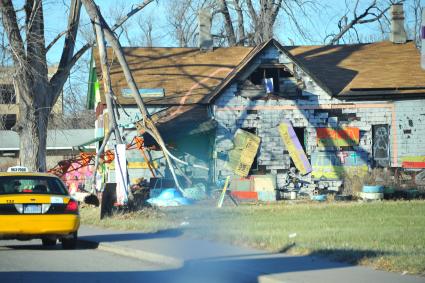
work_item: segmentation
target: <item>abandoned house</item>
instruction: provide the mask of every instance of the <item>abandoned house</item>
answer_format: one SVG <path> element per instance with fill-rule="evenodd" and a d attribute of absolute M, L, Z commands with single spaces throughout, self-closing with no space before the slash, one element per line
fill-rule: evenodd
<path fill-rule="evenodd" d="M 341 184 L 344 174 L 361 174 L 372 167 L 407 168 L 417 169 L 425 167 L 425 71 L 420 68 L 420 54 L 413 43 L 398 33 L 388 41 L 364 44 L 325 46 L 282 46 L 274 39 L 255 47 L 242 47 L 214 48 L 208 44 L 199 48 L 124 48 L 125 55 L 148 109 L 171 151 L 182 160 L 208 167 L 209 171 L 187 166 L 182 171 L 194 181 L 214 182 L 227 176 L 272 176 L 275 188 L 285 188 L 291 173 L 301 175 L 309 184 L 307 188 L 322 186 L 336 190 Z M 134 125 L 141 117 L 113 51 L 108 49 L 113 90 L 117 96 L 120 127 L 128 142 L 138 133 Z M 101 77 L 98 54 L 95 50 L 88 104 L 96 108 L 98 136 L 102 136 L 108 122 L 102 84 L 96 79 Z M 140 153 L 127 152 L 131 179 L 141 177 L 150 178 L 150 173 Z M 167 176 L 165 161 L 161 152 L 149 151 L 150 160 L 159 176 Z"/>

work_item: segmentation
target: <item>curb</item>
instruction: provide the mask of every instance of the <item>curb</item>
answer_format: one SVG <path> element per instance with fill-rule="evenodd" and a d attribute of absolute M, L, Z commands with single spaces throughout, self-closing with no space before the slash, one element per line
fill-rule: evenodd
<path fill-rule="evenodd" d="M 94 241 L 88 240 L 78 239 L 78 241 L 83 243 L 90 244 L 97 244 L 97 249 L 103 251 L 108 252 L 127 257 L 129 257 L 157 264 L 165 265 L 166 267 L 173 268 L 181 268 L 184 264 L 184 260 L 160 254 L 154 253 L 132 248 L 125 247 L 118 245 L 111 244 L 101 243 Z"/>
<path fill-rule="evenodd" d="M 298 283 L 298 281 L 291 281 L 284 279 L 278 278 L 278 276 L 270 275 L 262 275 L 258 276 L 258 283 Z"/>

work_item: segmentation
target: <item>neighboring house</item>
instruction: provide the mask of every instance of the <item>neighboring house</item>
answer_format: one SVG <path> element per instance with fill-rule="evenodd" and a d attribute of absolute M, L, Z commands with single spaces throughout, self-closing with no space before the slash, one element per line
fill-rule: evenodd
<path fill-rule="evenodd" d="M 82 144 L 93 141 L 94 135 L 94 129 L 80 129 L 76 130 L 49 130 L 47 136 L 46 160 L 47 168 L 50 169 L 57 165 L 59 161 L 70 158 L 70 157 L 79 153 L 79 151 L 76 147 Z M 14 166 L 18 164 L 19 152 L 19 145 L 20 143 L 18 134 L 13 131 L 0 131 L 0 171 L 5 171 L 10 166 Z M 93 152 L 95 149 L 94 145 L 90 145 L 86 149 Z"/>
<path fill-rule="evenodd" d="M 20 100 L 19 93 L 16 95 L 13 83 L 13 74 L 14 70 L 13 67 L 1 67 L 0 70 L 0 129 L 6 130 L 10 130 L 15 124 L 19 115 L 19 102 Z M 61 116 L 63 112 L 63 105 L 62 94 L 61 94 L 52 110 L 51 115 Z M 57 67 L 49 67 L 49 74 L 53 74 Z"/>
<path fill-rule="evenodd" d="M 212 182 L 236 172 L 234 156 L 235 147 L 241 146 L 237 136 L 240 128 L 260 138 L 259 148 L 248 171 L 250 175 L 272 175 L 276 177 L 277 187 L 283 188 L 292 167 L 306 174 L 306 178 L 331 189 L 338 189 L 345 174 L 361 174 L 370 167 L 409 168 L 425 168 L 425 71 L 420 68 L 420 54 L 413 43 L 396 37 L 398 44 L 391 42 L 329 46 L 282 46 L 274 39 L 255 47 L 234 47 L 203 50 L 196 48 L 124 48 L 125 55 L 149 112 L 158 126 L 167 143 L 179 157 L 189 162 L 209 166 L 209 172 L 186 166 L 185 173 L 195 179 Z M 135 125 L 141 116 L 129 91 L 123 74 L 112 50 L 108 49 L 113 90 L 121 107 L 119 124 L 128 141 L 136 134 Z M 94 59 L 96 67 L 91 75 L 91 82 L 95 82 L 90 89 L 89 102 L 96 107 L 98 135 L 103 135 L 101 128 L 107 123 L 102 84 L 96 83 L 96 77 L 101 77 L 98 54 L 95 50 Z M 167 175 L 162 155 L 151 151 L 152 157 L 158 165 L 157 174 Z M 149 177 L 149 172 L 143 165 L 129 172 L 132 179 L 138 177 Z M 133 162 L 143 158 L 130 155 L 129 162 Z M 242 151 L 238 156 L 242 161 L 246 152 Z"/>

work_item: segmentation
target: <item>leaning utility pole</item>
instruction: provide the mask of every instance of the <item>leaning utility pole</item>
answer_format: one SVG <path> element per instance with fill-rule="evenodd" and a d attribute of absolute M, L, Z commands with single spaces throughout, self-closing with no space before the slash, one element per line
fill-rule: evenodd
<path fill-rule="evenodd" d="M 163 140 L 158 130 L 151 119 L 149 114 L 140 94 L 132 74 L 129 68 L 120 43 L 102 16 L 98 8 L 95 4 L 93 0 L 81 0 L 92 22 L 95 26 L 96 34 L 102 33 L 108 41 L 114 51 L 124 73 L 128 85 L 142 115 L 142 123 L 144 130 L 154 138 L 161 148 L 176 185 L 179 190 L 182 190 L 175 173 L 173 165 Z M 97 36 L 98 39 L 103 39 L 102 35 Z M 106 66 L 102 66 L 102 70 L 108 67 Z M 108 76 L 108 71 L 103 74 Z M 104 80 L 110 78 L 104 77 Z M 106 89 L 104 90 L 107 92 L 110 90 Z"/>

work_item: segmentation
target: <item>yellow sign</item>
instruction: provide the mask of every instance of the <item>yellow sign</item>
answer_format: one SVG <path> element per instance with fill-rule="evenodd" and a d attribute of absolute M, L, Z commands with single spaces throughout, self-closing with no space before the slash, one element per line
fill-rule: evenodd
<path fill-rule="evenodd" d="M 128 168 L 131 169 L 148 169 L 148 163 L 146 162 L 128 162 Z M 157 167 L 158 169 L 158 163 L 154 161 L 155 162 L 151 162 L 151 167 L 156 169 Z M 109 164 L 109 169 L 114 170 L 115 168 L 115 166 L 113 162 Z"/>
<path fill-rule="evenodd" d="M 242 177 L 246 177 L 248 175 L 255 157 L 257 153 L 260 142 L 260 137 L 256 136 L 256 135 L 240 129 L 239 128 L 236 132 L 234 140 L 234 147 L 229 153 L 229 166 L 233 171 L 236 174 Z"/>

